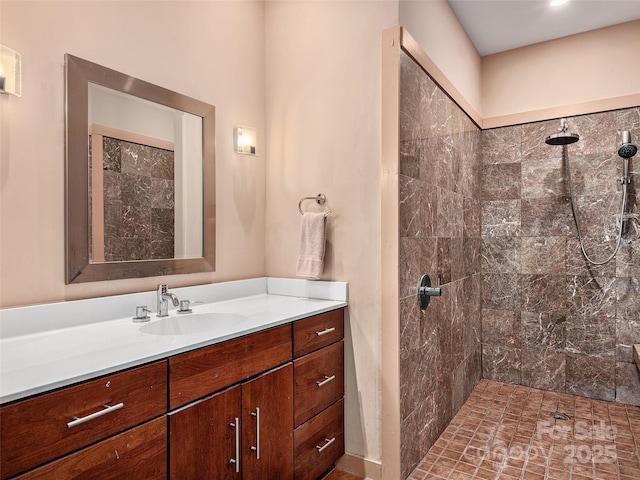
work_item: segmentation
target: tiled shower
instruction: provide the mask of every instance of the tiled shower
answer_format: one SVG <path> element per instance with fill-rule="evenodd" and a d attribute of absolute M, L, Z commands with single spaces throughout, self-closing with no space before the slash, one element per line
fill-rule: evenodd
<path fill-rule="evenodd" d="M 485 378 L 640 406 L 640 381 L 632 356 L 632 344 L 640 342 L 640 226 L 637 221 L 629 221 L 629 232 L 623 236 L 619 251 L 613 260 L 602 266 L 588 265 L 581 252 L 572 214 L 562 147 L 545 145 L 544 139 L 559 129 L 559 121 L 552 120 L 483 131 L 481 190 L 482 206 L 482 312 L 483 374 Z M 569 130 L 581 137 L 578 142 L 567 147 L 574 189 L 574 199 L 587 254 L 595 261 L 604 260 L 613 252 L 617 238 L 616 216 L 620 216 L 622 160 L 617 154 L 622 130 L 629 130 L 636 143 L 640 136 L 640 107 L 566 118 Z M 638 213 L 636 189 L 640 181 L 635 158 L 630 161 L 629 213 Z"/>
<path fill-rule="evenodd" d="M 545 137 L 559 130 L 559 119 L 481 131 L 408 55 L 402 51 L 400 89 L 400 314 L 401 462 L 403 479 L 416 467 L 482 378 L 635 405 L 640 404 L 640 384 L 630 345 L 640 342 L 640 226 L 633 220 L 615 259 L 605 266 L 587 267 L 579 251 L 562 158 L 562 147 L 545 145 Z M 619 214 L 622 161 L 616 153 L 621 141 L 620 130 L 630 130 L 634 144 L 640 139 L 640 107 L 568 118 L 569 131 L 579 134 L 581 141 L 568 146 L 576 201 L 587 252 L 600 260 L 615 241 L 615 214 Z M 442 297 L 433 297 L 428 308 L 421 312 L 416 301 L 416 284 L 423 272 L 442 285 Z M 638 212 L 634 187 L 640 179 L 631 159 L 630 213 Z"/>

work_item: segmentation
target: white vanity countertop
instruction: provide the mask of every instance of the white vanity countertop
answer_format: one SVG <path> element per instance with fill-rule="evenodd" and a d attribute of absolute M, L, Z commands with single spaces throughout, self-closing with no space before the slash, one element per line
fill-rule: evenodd
<path fill-rule="evenodd" d="M 170 306 L 170 317 L 184 318 L 201 313 L 227 313 L 243 315 L 244 319 L 239 322 L 221 322 L 213 329 L 205 332 L 179 335 L 158 335 L 143 332 L 154 322 L 162 321 L 152 311 L 150 323 L 136 323 L 132 321 L 136 305 L 147 305 L 155 311 L 155 292 L 110 297 L 4 310 L 0 311 L 0 403 L 5 403 L 194 349 L 213 344 L 346 306 L 348 284 L 341 282 L 311 282 L 303 280 L 275 279 L 267 278 L 195 287 L 168 289 L 181 299 L 202 300 L 206 303 L 192 305 L 193 314 L 179 314 Z M 125 308 L 131 315 L 114 319 L 86 320 L 71 317 L 105 316 L 104 309 L 117 304 L 119 313 Z M 101 314 L 91 313 L 94 309 L 100 309 Z M 36 327 L 44 323 L 48 328 Z"/>

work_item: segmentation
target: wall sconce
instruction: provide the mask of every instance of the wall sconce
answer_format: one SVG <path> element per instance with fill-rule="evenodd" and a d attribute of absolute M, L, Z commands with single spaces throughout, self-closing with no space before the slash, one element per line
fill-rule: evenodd
<path fill-rule="evenodd" d="M 12 94 L 20 98 L 21 94 L 21 55 L 14 50 L 3 45 L 0 45 L 0 93 Z"/>
<path fill-rule="evenodd" d="M 238 153 L 250 155 L 256 155 L 256 146 L 257 132 L 256 128 L 244 126 L 239 126 L 234 129 L 234 151 Z"/>

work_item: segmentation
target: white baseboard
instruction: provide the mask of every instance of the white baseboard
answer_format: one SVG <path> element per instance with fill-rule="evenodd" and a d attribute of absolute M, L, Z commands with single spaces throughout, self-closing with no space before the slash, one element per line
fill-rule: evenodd
<path fill-rule="evenodd" d="M 338 461 L 336 465 L 336 469 L 342 471 L 366 478 L 368 480 L 382 480 L 382 467 L 381 462 L 357 456 L 346 452 Z"/>

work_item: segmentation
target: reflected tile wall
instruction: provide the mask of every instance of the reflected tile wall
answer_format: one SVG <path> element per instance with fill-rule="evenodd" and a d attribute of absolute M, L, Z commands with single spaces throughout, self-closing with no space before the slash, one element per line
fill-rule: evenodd
<path fill-rule="evenodd" d="M 401 63 L 400 152 L 399 203 L 400 215 L 400 307 L 401 459 L 403 479 L 415 468 L 467 398 L 481 377 L 481 324 L 480 315 L 481 230 L 482 190 L 493 198 L 520 198 L 519 186 L 480 185 L 480 159 L 482 152 L 480 131 L 466 116 L 409 57 L 403 54 Z M 423 273 L 430 274 L 433 283 L 439 275 L 442 286 L 442 296 L 433 298 L 425 312 L 419 309 L 416 297 L 417 282 Z M 513 163 L 508 170 L 497 169 L 505 178 L 512 173 L 520 175 L 520 163 Z"/>
<path fill-rule="evenodd" d="M 561 148 L 545 145 L 544 138 L 558 130 L 559 120 L 552 120 L 483 131 L 481 180 L 482 216 L 482 348 L 483 374 L 485 378 L 640 406 L 640 381 L 632 363 L 631 345 L 640 341 L 640 225 L 633 221 L 616 258 L 604 266 L 589 266 L 584 259 L 579 245 L 571 209 L 567 176 Z M 615 246 L 616 234 L 615 215 L 620 213 L 621 190 L 617 181 L 622 175 L 622 161 L 617 155 L 622 130 L 630 130 L 634 143 L 640 143 L 640 107 L 568 118 L 569 131 L 579 134 L 580 140 L 568 147 L 575 198 L 587 253 L 597 261 L 607 257 Z M 630 212 L 640 212 L 636 194 L 640 186 L 640 156 L 631 160 Z"/>
<path fill-rule="evenodd" d="M 166 150 L 124 141 L 104 136 L 103 170 L 104 188 L 105 229 L 104 242 L 106 261 L 118 261 L 174 258 L 174 152 Z"/>

